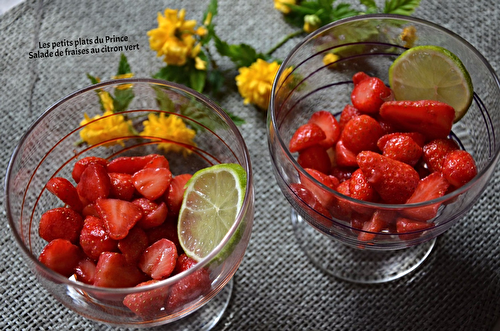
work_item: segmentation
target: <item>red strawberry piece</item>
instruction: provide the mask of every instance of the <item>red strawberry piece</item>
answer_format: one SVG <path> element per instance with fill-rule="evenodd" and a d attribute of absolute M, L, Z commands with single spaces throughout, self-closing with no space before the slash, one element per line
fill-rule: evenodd
<path fill-rule="evenodd" d="M 152 228 L 160 225 L 164 222 L 167 217 L 168 213 L 168 209 L 166 203 L 162 202 L 158 204 L 153 202 L 146 198 L 138 198 L 132 202 L 142 210 L 143 216 L 141 220 L 137 223 L 141 228 L 146 229 Z"/>
<path fill-rule="evenodd" d="M 295 132 L 290 141 L 289 145 L 289 149 L 291 153 L 297 152 L 302 150 L 308 147 L 316 145 L 328 138 L 325 133 L 319 125 L 312 123 L 308 123 L 299 127 Z"/>
<path fill-rule="evenodd" d="M 189 257 L 186 254 L 182 253 L 184 254 L 180 254 L 177 260 L 176 266 L 174 270 L 173 274 L 178 274 L 191 268 L 195 266 L 197 262 L 193 259 Z"/>
<path fill-rule="evenodd" d="M 82 254 L 80 248 L 69 241 L 65 239 L 54 239 L 44 247 L 39 257 L 39 261 L 52 270 L 66 277 L 73 275 L 75 268 L 82 257 Z"/>
<path fill-rule="evenodd" d="M 133 174 L 138 171 L 142 169 L 152 160 L 158 155 L 156 154 L 150 154 L 145 156 L 129 156 L 119 157 L 112 160 L 108 163 L 107 168 L 108 172 Z"/>
<path fill-rule="evenodd" d="M 87 284 L 93 285 L 95 279 L 96 265 L 91 259 L 86 258 L 81 260 L 80 260 L 76 267 L 75 268 L 75 274 L 76 280 L 84 283 Z"/>
<path fill-rule="evenodd" d="M 344 128 L 347 123 L 353 118 L 362 115 L 362 113 L 353 106 L 349 104 L 344 107 L 344 108 L 340 115 L 339 122 L 340 129 L 342 132 Z"/>
<path fill-rule="evenodd" d="M 136 264 L 139 260 L 146 248 L 149 246 L 148 237 L 144 230 L 138 227 L 135 227 L 131 229 L 126 237 L 118 242 L 118 248 L 125 258 L 129 264 Z"/>
<path fill-rule="evenodd" d="M 315 145 L 304 149 L 300 151 L 298 156 L 297 161 L 303 168 L 310 168 L 315 169 L 325 174 L 329 174 L 331 169 L 331 162 L 328 154 L 326 149 L 318 145 Z"/>
<path fill-rule="evenodd" d="M 150 290 L 145 290 L 141 292 L 129 294 L 124 298 L 123 304 L 133 312 L 144 320 L 154 320 L 166 314 L 165 309 L 165 304 L 168 297 L 169 291 L 163 287 Z M 137 287 L 141 287 L 152 284 L 156 284 L 160 280 L 148 280 L 150 281 L 143 282 L 137 285 Z"/>
<path fill-rule="evenodd" d="M 110 180 L 111 186 L 110 193 L 109 197 L 129 201 L 132 199 L 136 191 L 132 181 L 132 175 L 124 173 L 109 173 Z"/>
<path fill-rule="evenodd" d="M 83 225 L 83 219 L 79 213 L 69 208 L 60 207 L 62 208 L 56 208 L 46 211 L 41 217 L 39 225 L 39 233 L 40 237 L 49 242 L 55 239 L 65 239 L 73 243 L 78 243 L 80 232 Z"/>
<path fill-rule="evenodd" d="M 370 78 L 371 77 L 364 72 L 356 72 L 358 73 L 354 74 L 352 78 L 354 85 L 357 85 L 362 81 L 368 78 Z"/>
<path fill-rule="evenodd" d="M 326 111 L 316 111 L 311 117 L 308 123 L 312 123 L 318 125 L 326 135 L 325 139 L 319 142 L 319 146 L 320 145 L 326 148 L 332 147 L 338 139 L 340 134 L 340 127 L 338 122 L 334 116 L 330 112 Z"/>
<path fill-rule="evenodd" d="M 167 159 L 162 155 L 159 155 L 155 154 L 146 164 L 144 167 L 145 168 L 165 168 L 169 169 L 169 163 Z"/>
<path fill-rule="evenodd" d="M 467 151 L 463 150 L 455 150 L 447 154 L 443 163 L 442 167 L 442 171 L 447 181 L 456 188 L 460 187 L 464 185 L 474 178 L 477 174 L 477 167 L 475 162 L 473 158 Z"/>
<path fill-rule="evenodd" d="M 335 163 L 337 166 L 344 167 L 357 167 L 356 154 L 350 150 L 345 147 L 345 145 L 342 140 L 340 140 L 336 143 L 335 148 Z"/>
<path fill-rule="evenodd" d="M 92 216 L 86 216 L 80 236 L 80 245 L 84 253 L 91 259 L 97 261 L 102 252 L 114 252 L 118 250 L 118 242 L 110 237 L 105 227 L 104 221 L 99 218 Z"/>
<path fill-rule="evenodd" d="M 381 127 L 384 132 L 384 134 L 388 134 L 400 132 L 402 131 L 402 129 L 393 123 L 386 120 L 378 115 L 374 117 L 377 121 Z"/>
<path fill-rule="evenodd" d="M 389 101 L 384 103 L 380 109 L 380 116 L 387 121 L 410 132 L 418 132 L 422 134 L 429 140 L 440 138 L 446 138 L 450 133 L 455 116 L 455 112 L 453 107 L 441 102 L 429 100 L 421 100 L 417 101 Z"/>
<path fill-rule="evenodd" d="M 384 156 L 406 163 L 412 166 L 416 165 L 422 155 L 422 149 L 410 136 L 404 135 L 400 135 L 392 138 L 387 141 L 382 151 Z"/>
<path fill-rule="evenodd" d="M 335 166 L 332 168 L 331 175 L 336 177 L 339 181 L 339 183 L 343 183 L 342 182 L 351 178 L 352 174 L 357 168 L 357 161 L 356 163 L 356 167 L 349 167 Z"/>
<path fill-rule="evenodd" d="M 379 78 L 373 77 L 369 77 L 362 80 L 357 84 L 355 85 L 351 94 L 351 101 L 354 107 L 363 113 L 369 114 L 373 114 L 377 113 L 384 102 L 389 100 L 393 100 L 393 95 L 391 90 Z"/>
<path fill-rule="evenodd" d="M 118 288 L 133 287 L 146 280 L 145 275 L 134 265 L 128 263 L 123 255 L 119 253 L 109 252 L 105 252 L 100 255 L 96 268 L 94 286 L 114 288 Z"/>
<path fill-rule="evenodd" d="M 380 197 L 376 191 L 368 181 L 361 169 L 358 169 L 352 173 L 349 187 L 350 197 L 360 200 L 370 202 L 375 202 L 379 201 Z M 361 213 L 372 212 L 372 210 L 368 208 L 364 208 L 360 206 L 356 206 L 355 210 Z"/>
<path fill-rule="evenodd" d="M 420 179 L 418 174 L 414 168 L 407 164 L 384 156 L 374 152 L 368 151 L 362 151 L 357 157 L 358 164 L 369 182 L 378 193 L 382 199 L 387 203 L 394 204 L 405 203 L 413 193 Z"/>
<path fill-rule="evenodd" d="M 423 160 L 427 165 L 430 172 L 442 171 L 442 166 L 445 158 L 448 153 L 455 150 L 458 150 L 459 148 L 458 144 L 453 140 L 449 138 L 444 138 L 442 139 L 436 139 L 431 141 L 423 146 Z"/>
<path fill-rule="evenodd" d="M 185 190 L 185 186 L 189 180 L 193 176 L 190 174 L 179 174 L 181 175 L 174 176 L 171 181 L 170 185 L 165 195 L 165 201 L 166 201 L 169 214 L 173 215 L 177 215 L 179 212 L 182 204 L 184 192 Z"/>
<path fill-rule="evenodd" d="M 358 235 L 358 240 L 366 242 L 373 241 L 378 233 L 388 227 L 388 225 L 396 219 L 397 213 L 393 211 L 376 210 L 372 215 L 369 221 L 365 222 L 362 228 L 362 230 Z"/>
<path fill-rule="evenodd" d="M 325 217 L 331 217 L 329 211 L 318 201 L 314 195 L 305 185 L 298 183 L 294 183 L 290 185 L 290 188 L 301 201 L 315 211 Z M 317 220 L 323 223 L 322 218 L 317 215 L 313 212 L 308 213 Z M 330 224 L 324 224 L 327 226 Z"/>
<path fill-rule="evenodd" d="M 366 222 L 369 221 L 372 215 L 368 214 L 363 214 L 355 212 L 352 212 L 350 219 L 350 225 L 353 229 L 357 230 L 361 230 Z M 359 234 L 359 231 L 355 231 L 356 234 Z"/>
<path fill-rule="evenodd" d="M 76 211 L 80 212 L 83 207 L 76 189 L 70 181 L 64 178 L 60 177 L 53 177 L 47 182 L 46 186 L 47 190 L 56 196 L 64 203 Z"/>
<path fill-rule="evenodd" d="M 125 238 L 130 230 L 142 217 L 142 210 L 131 202 L 115 199 L 100 199 L 96 201 L 96 208 L 104 222 L 107 232 L 112 239 L 119 240 Z"/>
<path fill-rule="evenodd" d="M 151 245 L 161 239 L 167 239 L 175 243 L 178 253 L 182 251 L 182 247 L 180 245 L 177 232 L 177 220 L 176 215 L 168 218 L 165 222 L 159 226 L 145 230 L 148 237 L 148 245 Z"/>
<path fill-rule="evenodd" d="M 88 156 L 90 157 L 85 157 L 77 161 L 74 166 L 72 172 L 72 177 L 77 184 L 80 180 L 81 175 L 85 169 L 86 169 L 89 164 L 96 163 L 106 166 L 108 162 L 107 160 L 102 158 L 93 156 Z"/>
<path fill-rule="evenodd" d="M 334 198 L 334 195 L 330 192 L 323 188 L 317 183 L 307 177 L 308 176 L 301 175 L 300 178 L 301 183 L 308 189 L 323 206 L 328 206 Z M 332 180 L 328 175 L 324 174 L 317 170 L 309 168 L 306 168 L 305 171 L 316 180 L 320 183 L 334 191 L 338 184 L 338 179 L 335 184 Z"/>
<path fill-rule="evenodd" d="M 169 169 L 165 168 L 145 168 L 134 173 L 132 177 L 133 183 L 137 191 L 143 196 L 151 200 L 155 200 L 163 195 L 168 188 L 170 184 L 172 178 L 172 174 Z"/>
<path fill-rule="evenodd" d="M 341 197 L 335 197 L 335 201 L 334 199 L 327 208 L 330 214 L 334 217 L 338 219 L 346 221 L 350 221 L 352 212 L 351 204 L 352 203 Z M 340 183 L 337 187 L 337 192 L 347 197 L 350 197 L 350 178 Z"/>
<path fill-rule="evenodd" d="M 448 190 L 449 184 L 442 174 L 439 172 L 435 172 L 420 180 L 416 188 L 411 197 L 407 200 L 407 204 L 417 203 L 432 200 L 444 196 Z M 431 205 L 409 209 L 405 209 L 403 212 L 404 216 L 417 221 L 426 221 L 434 218 L 437 214 L 438 209 L 441 203 L 436 203 Z"/>
<path fill-rule="evenodd" d="M 181 309 L 185 305 L 208 292 L 211 288 L 210 273 L 205 269 L 199 269 L 181 279 L 172 286 L 167 300 L 166 307 L 167 311 L 172 312 Z M 197 264 L 192 259 L 180 257 L 179 260 L 177 270 L 185 271 L 195 266 Z"/>
<path fill-rule="evenodd" d="M 99 218 L 100 216 L 98 212 L 94 203 L 93 203 L 85 206 L 82 211 L 82 215 L 83 217 L 92 216 Z"/>
<path fill-rule="evenodd" d="M 384 133 L 381 127 L 375 119 L 367 115 L 360 115 L 350 120 L 346 125 L 341 135 L 341 140 L 344 144 L 346 148 L 356 154 L 362 151 L 368 150 L 373 151 L 377 151 L 377 141 Z"/>
<path fill-rule="evenodd" d="M 161 239 L 145 249 L 140 259 L 138 265 L 141 270 L 152 278 L 155 279 L 166 279 L 174 270 L 178 256 L 178 255 L 175 243 L 167 239 Z"/>
<path fill-rule="evenodd" d="M 395 132 L 387 134 L 386 134 L 381 137 L 377 142 L 377 146 L 381 152 L 384 148 L 387 142 L 395 137 L 406 136 L 410 137 L 411 139 L 421 147 L 423 147 L 425 143 L 425 136 L 420 133 L 416 132 Z"/>
<path fill-rule="evenodd" d="M 109 196 L 111 189 L 111 182 L 108 174 L 105 167 L 98 163 L 90 163 L 83 172 L 81 176 L 80 180 L 77 185 L 77 191 L 80 198 L 83 202 L 85 206 L 90 203 L 94 203 L 97 199 L 102 198 L 106 198 Z"/>
<path fill-rule="evenodd" d="M 399 217 L 396 222 L 396 229 L 399 236 L 402 240 L 409 240 L 417 238 L 422 235 L 424 231 L 433 227 L 435 225 L 432 223 L 430 223 L 408 219 L 403 217 Z"/>

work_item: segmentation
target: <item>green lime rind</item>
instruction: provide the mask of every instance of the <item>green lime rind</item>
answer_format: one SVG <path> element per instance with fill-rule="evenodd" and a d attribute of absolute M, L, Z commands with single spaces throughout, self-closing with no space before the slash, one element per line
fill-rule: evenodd
<path fill-rule="evenodd" d="M 443 47 L 431 45 L 425 45 L 411 48 L 402 53 L 393 63 L 389 69 L 389 82 L 396 100 L 435 100 L 446 103 L 455 109 L 455 123 L 465 115 L 473 100 L 473 85 L 469 74 L 461 60 L 454 54 Z"/>
<path fill-rule="evenodd" d="M 194 174 L 191 179 L 187 182 L 182 205 L 179 213 L 178 226 L 177 230 L 180 244 L 187 256 L 199 261 L 208 255 L 216 248 L 226 235 L 233 225 L 242 206 L 244 200 L 247 178 L 245 170 L 239 164 L 225 163 L 202 169 Z M 234 246 L 234 241 L 241 237 L 239 228 L 226 247 L 218 254 L 217 259 L 226 250 Z"/>

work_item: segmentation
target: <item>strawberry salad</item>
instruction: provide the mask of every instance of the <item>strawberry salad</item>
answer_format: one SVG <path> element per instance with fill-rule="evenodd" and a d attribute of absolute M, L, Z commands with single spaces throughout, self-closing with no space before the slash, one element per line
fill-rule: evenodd
<path fill-rule="evenodd" d="M 455 119 L 455 109 L 446 103 L 430 100 L 406 101 L 395 101 L 391 89 L 378 78 L 359 71 L 353 77 L 354 87 L 351 94 L 351 104 L 346 105 L 337 119 L 332 113 L 322 110 L 315 112 L 308 121 L 296 130 L 289 143 L 289 152 L 298 154 L 297 161 L 308 174 L 327 187 L 349 197 L 362 201 L 386 204 L 412 204 L 438 198 L 468 183 L 477 173 L 477 167 L 472 156 L 450 137 L 451 129 Z M 437 215 L 440 203 L 409 209 L 398 212 L 379 209 L 375 211 L 371 208 L 353 204 L 329 194 L 303 175 L 300 183 L 291 185 L 292 190 L 308 205 L 327 217 L 332 217 L 349 222 L 353 228 L 365 230 L 357 235 L 360 241 L 372 241 L 378 232 L 398 233 L 401 239 L 412 239 L 420 234 L 404 234 L 433 227 L 432 219 Z"/>

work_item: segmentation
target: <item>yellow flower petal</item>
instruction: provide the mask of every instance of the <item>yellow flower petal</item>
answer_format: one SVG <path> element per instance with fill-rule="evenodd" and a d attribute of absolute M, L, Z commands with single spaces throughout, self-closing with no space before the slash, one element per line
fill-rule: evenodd
<path fill-rule="evenodd" d="M 91 118 L 86 114 L 84 114 L 84 119 L 80 123 L 83 127 L 80 133 L 81 140 L 90 145 L 95 145 L 111 139 L 121 138 L 131 136 L 133 136 L 129 128 L 131 124 L 131 121 L 126 121 L 123 115 L 113 114 L 113 111 L 106 111 L 102 116 L 97 115 Z M 119 139 L 105 144 L 105 146 L 111 146 L 117 144 L 124 145 L 123 140 Z"/>
<path fill-rule="evenodd" d="M 114 108 L 113 100 L 111 96 L 107 91 L 102 91 L 102 90 L 98 92 L 98 95 L 99 97 L 105 112 L 113 112 Z"/>
<path fill-rule="evenodd" d="M 274 0 L 274 8 L 283 13 L 286 14 L 290 13 L 291 10 L 289 6 L 285 5 L 287 4 L 290 4 L 295 5 L 297 1 L 293 0 Z"/>
<path fill-rule="evenodd" d="M 201 58 L 197 57 L 195 59 L 195 68 L 198 70 L 206 70 L 206 61 L 203 61 Z"/>
<path fill-rule="evenodd" d="M 323 57 L 323 61 L 324 65 L 329 65 L 339 60 L 341 58 L 336 54 L 332 53 L 328 53 Z"/>

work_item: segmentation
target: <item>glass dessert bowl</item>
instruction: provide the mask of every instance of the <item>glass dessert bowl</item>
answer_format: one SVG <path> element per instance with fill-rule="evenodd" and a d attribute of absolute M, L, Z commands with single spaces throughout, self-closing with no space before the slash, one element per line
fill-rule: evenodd
<path fill-rule="evenodd" d="M 418 267 L 431 252 L 437 236 L 443 233 L 465 215 L 486 188 L 499 157 L 500 145 L 496 138 L 500 120 L 499 112 L 500 92 L 498 80 L 492 68 L 480 53 L 461 37 L 433 23 L 410 17 L 378 14 L 354 17 L 330 24 L 311 34 L 291 51 L 284 61 L 274 80 L 268 114 L 268 141 L 274 173 L 279 187 L 292 206 L 292 224 L 299 244 L 313 263 L 322 270 L 341 279 L 362 283 L 384 282 L 399 278 Z M 389 69 L 396 58 L 409 48 L 421 45 L 432 45 L 444 47 L 460 58 L 470 75 L 474 89 L 473 100 L 465 116 L 453 124 L 448 138 L 473 157 L 477 166 L 477 175 L 468 183 L 434 199 L 410 204 L 370 202 L 355 199 L 320 181 L 302 166 L 296 156 L 301 154 L 290 150 L 290 141 L 299 127 L 309 121 L 316 112 L 327 111 L 338 119 L 345 106 L 351 104 L 351 92 L 354 86 L 353 77 L 358 71 L 380 79 L 389 86 Z M 415 221 L 413 216 L 429 210 L 436 212 L 430 217 L 417 220 L 426 226 L 397 230 L 398 224 Z M 334 148 L 327 152 L 331 162 L 326 175 L 337 175 L 343 171 L 334 172 L 338 153 Z M 376 214 L 385 224 L 381 230 L 364 226 Z M 348 179 L 354 170 L 343 169 Z M 327 60 L 330 55 L 335 54 L 335 62 Z M 318 161 L 311 157 L 310 165 Z M 340 183 L 346 178 L 336 177 Z"/>
<path fill-rule="evenodd" d="M 208 330 L 217 323 L 227 306 L 232 290 L 232 278 L 242 260 L 249 241 L 253 221 L 254 201 L 251 166 L 247 148 L 237 128 L 224 111 L 208 99 L 192 90 L 176 84 L 152 79 L 123 79 L 100 83 L 77 91 L 58 101 L 42 114 L 21 139 L 10 160 L 5 182 L 6 209 L 10 227 L 26 262 L 41 284 L 58 300 L 68 308 L 89 319 L 107 324 L 121 326 L 146 327 L 167 324 L 173 329 L 193 329 Z M 47 210 L 65 205 L 45 187 L 49 179 L 56 177 L 71 179 L 76 162 L 87 157 L 98 157 L 107 161 L 128 156 L 140 157 L 153 154 L 162 155 L 167 159 L 172 178 L 185 174 L 193 174 L 199 170 L 223 163 L 240 164 L 246 175 L 243 200 L 235 221 L 221 241 L 212 251 L 193 266 L 173 273 L 167 278 L 136 287 L 103 287 L 77 280 L 76 275 L 65 276 L 55 272 L 39 261 L 39 257 L 47 242 L 39 236 L 41 217 Z M 171 221 L 176 235 L 176 217 L 169 215 L 163 223 L 143 228 L 150 244 L 168 231 L 163 225 Z M 115 102 L 114 109 L 121 107 L 121 112 L 104 113 L 106 98 L 101 97 L 104 93 L 126 102 L 126 107 Z M 170 120 L 171 126 L 163 126 L 162 131 L 144 130 L 145 121 Z M 168 130 L 175 129 L 191 131 L 190 140 L 181 135 L 168 134 Z M 202 277 L 205 285 L 193 291 L 192 284 L 198 283 Z M 142 305 L 142 298 L 151 299 L 152 306 Z M 134 310 L 127 300 L 138 305 L 140 309 Z M 160 204 L 166 194 L 154 201 Z M 121 252 L 114 246 L 113 254 Z M 88 120 L 82 122 L 85 113 Z M 178 304 L 171 305 L 173 298 Z M 178 248 L 179 257 L 183 248 Z"/>

